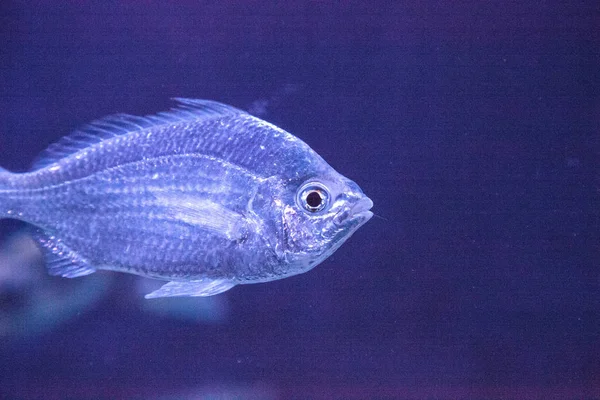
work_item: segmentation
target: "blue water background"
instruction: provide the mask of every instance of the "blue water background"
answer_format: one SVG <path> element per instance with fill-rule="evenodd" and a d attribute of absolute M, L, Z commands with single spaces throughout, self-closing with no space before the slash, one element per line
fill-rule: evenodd
<path fill-rule="evenodd" d="M 273 399 L 532 398 L 600 398 L 600 233 L 599 212 L 600 52 L 599 3 L 594 1 L 467 1 L 371 2 L 151 1 L 60 2 L 8 0 L 0 3 L 0 166 L 24 172 L 41 150 L 79 125 L 118 111 L 141 115 L 169 109 L 172 97 L 208 98 L 249 109 L 303 139 L 340 172 L 356 181 L 375 202 L 375 217 L 333 256 L 309 273 L 276 282 L 234 288 L 217 303 L 162 303 L 173 311 L 149 312 L 134 276 L 106 273 L 102 296 L 66 313 L 64 304 L 54 305 L 52 296 L 37 300 L 30 294 L 47 284 L 70 290 L 93 276 L 70 281 L 41 275 L 15 299 L 3 297 L 0 306 L 11 326 L 0 344 L 0 399 L 143 399 L 258 398 Z M 61 323 L 44 322 L 44 329 L 33 331 L 37 316 L 18 317 L 32 300 Z M 20 229 L 20 224 L 5 220 L 0 228 L 5 241 Z"/>

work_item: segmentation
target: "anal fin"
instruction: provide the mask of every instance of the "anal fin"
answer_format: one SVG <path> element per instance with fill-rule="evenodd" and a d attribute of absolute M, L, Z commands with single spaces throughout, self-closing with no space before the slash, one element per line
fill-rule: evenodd
<path fill-rule="evenodd" d="M 33 235 L 40 245 L 45 256 L 47 269 L 50 275 L 72 278 L 88 275 L 97 271 L 94 267 L 90 266 L 86 260 L 70 248 L 58 238 L 47 233 L 41 230 L 36 230 Z"/>
<path fill-rule="evenodd" d="M 222 280 L 218 279 L 214 280 L 208 279 L 202 279 L 204 280 L 188 281 L 183 282 L 175 281 L 169 282 L 157 290 L 150 293 L 145 296 L 146 299 L 165 297 L 187 296 L 200 297 L 210 296 L 225 292 L 235 286 L 236 283 L 226 280 Z"/>

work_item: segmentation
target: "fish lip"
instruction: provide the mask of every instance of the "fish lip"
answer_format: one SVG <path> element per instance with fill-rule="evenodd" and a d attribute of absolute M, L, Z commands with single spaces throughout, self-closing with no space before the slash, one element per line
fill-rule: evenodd
<path fill-rule="evenodd" d="M 368 221 L 374 214 L 369 210 L 373 206 L 373 202 L 368 197 L 364 196 L 359 199 L 353 204 L 345 207 L 336 214 L 333 221 L 336 226 L 340 227 L 344 227 L 349 224 L 357 227 Z M 356 225 L 357 221 L 359 225 Z"/>
<path fill-rule="evenodd" d="M 352 217 L 358 216 L 361 215 L 372 215 L 372 211 L 368 211 L 373 207 L 373 203 L 371 199 L 365 196 L 366 197 L 363 197 L 355 203 L 352 207 L 350 211 Z"/>
<path fill-rule="evenodd" d="M 373 212 L 366 210 L 368 211 L 363 211 L 353 215 L 352 218 L 354 220 L 362 219 L 365 223 L 366 222 L 373 216 Z"/>
<path fill-rule="evenodd" d="M 360 199 L 354 204 L 350 210 L 350 214 L 349 221 L 361 221 L 361 225 L 368 221 L 374 214 L 369 210 L 373 207 L 373 203 L 371 199 L 365 196 Z"/>

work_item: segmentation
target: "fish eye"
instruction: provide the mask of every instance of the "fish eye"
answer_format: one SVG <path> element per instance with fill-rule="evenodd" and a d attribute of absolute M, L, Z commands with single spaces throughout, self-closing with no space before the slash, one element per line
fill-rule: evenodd
<path fill-rule="evenodd" d="M 300 207 L 307 212 L 314 213 L 324 210 L 329 204 L 330 195 L 328 189 L 322 184 L 315 182 L 310 182 L 303 185 L 298 191 L 297 202 Z"/>

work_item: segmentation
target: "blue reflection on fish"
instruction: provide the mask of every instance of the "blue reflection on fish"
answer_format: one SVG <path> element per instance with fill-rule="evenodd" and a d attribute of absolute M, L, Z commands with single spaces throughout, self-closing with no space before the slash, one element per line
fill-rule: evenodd
<path fill-rule="evenodd" d="M 96 121 L 49 147 L 40 157 L 30 172 L 18 174 L 0 170 L 0 215 L 5 218 L 16 218 L 36 226 L 35 237 L 45 250 L 49 274 L 72 278 L 90 274 L 100 269 L 136 274 L 169 282 L 145 297 L 208 296 L 223 292 L 239 284 L 266 282 L 299 274 L 312 269 L 339 248 L 355 231 L 372 217 L 372 202 L 355 183 L 337 172 L 304 142 L 280 128 L 233 107 L 207 100 L 177 99 L 179 105 L 169 111 L 143 117 L 119 114 Z"/>

